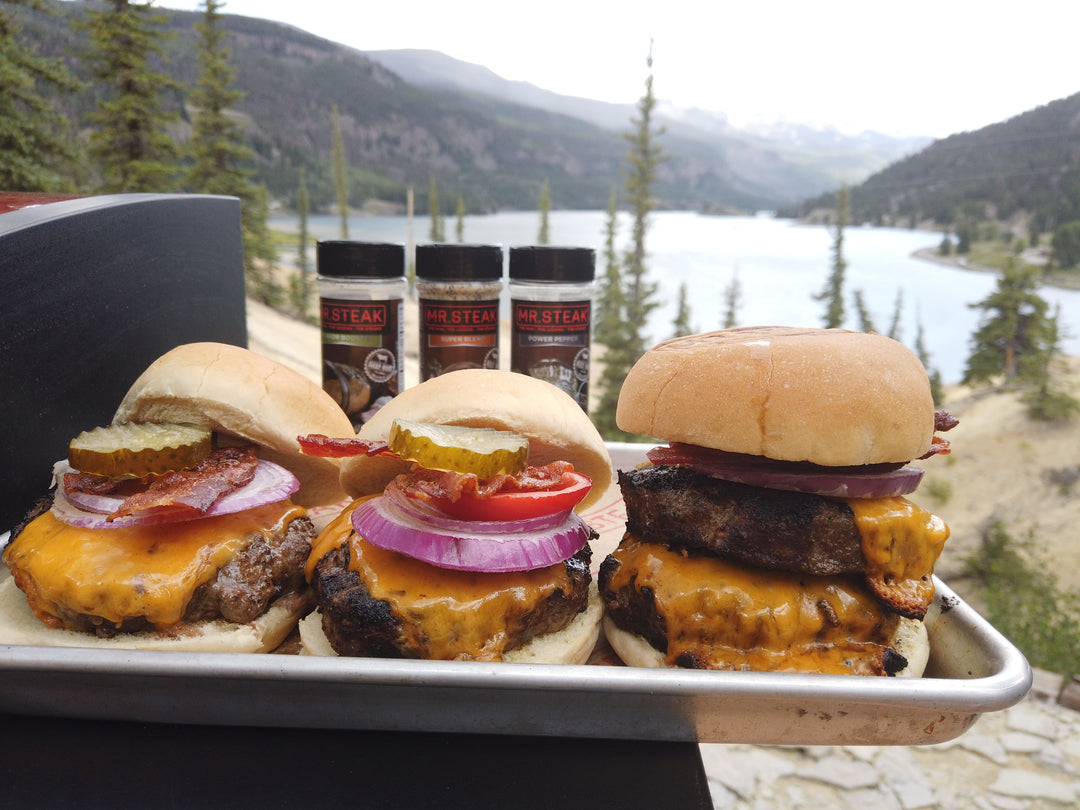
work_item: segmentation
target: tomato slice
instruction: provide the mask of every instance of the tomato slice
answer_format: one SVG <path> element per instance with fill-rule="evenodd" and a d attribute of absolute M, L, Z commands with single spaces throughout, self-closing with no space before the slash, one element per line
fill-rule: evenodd
<path fill-rule="evenodd" d="M 455 501 L 445 498 L 431 498 L 430 502 L 450 517 L 461 520 L 510 521 L 527 519 L 571 510 L 586 497 L 592 486 L 591 478 L 574 471 L 563 472 L 558 486 L 544 490 L 524 491 L 503 491 L 484 497 L 477 497 L 472 494 L 464 494 Z"/>

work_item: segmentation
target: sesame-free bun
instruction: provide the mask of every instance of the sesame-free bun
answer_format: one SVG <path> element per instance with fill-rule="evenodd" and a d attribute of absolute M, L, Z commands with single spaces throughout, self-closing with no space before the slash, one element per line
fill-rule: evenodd
<path fill-rule="evenodd" d="M 586 509 L 604 494 L 612 481 L 612 463 L 602 437 L 580 406 L 566 393 L 550 383 L 518 373 L 489 369 L 465 369 L 434 377 L 397 395 L 360 429 L 358 437 L 370 440 L 387 440 L 394 419 L 400 418 L 429 423 L 482 427 L 513 431 L 529 438 L 529 465 L 542 465 L 555 461 L 567 461 L 593 481 L 593 488 L 577 510 Z M 358 456 L 346 459 L 342 465 L 341 484 L 351 497 L 380 493 L 393 478 L 408 469 L 408 463 L 394 458 Z"/>
<path fill-rule="evenodd" d="M 205 342 L 180 345 L 157 359 L 136 379 L 116 411 L 113 423 L 177 422 L 208 425 L 213 431 L 261 446 L 260 457 L 280 464 L 296 474 L 301 487 L 291 500 L 304 507 L 338 502 L 344 498 L 339 479 L 340 461 L 301 455 L 296 436 L 315 433 L 331 436 L 353 436 L 352 423 L 334 400 L 312 381 L 283 365 L 243 348 L 226 344 Z"/>
<path fill-rule="evenodd" d="M 652 348 L 633 366 L 621 389 L 615 421 L 622 430 L 664 440 L 789 461 L 809 461 L 820 465 L 840 466 L 904 462 L 921 457 L 930 448 L 934 429 L 934 405 L 926 372 L 918 357 L 897 341 L 875 334 L 841 330 L 765 326 L 730 329 L 668 340 Z"/>
<path fill-rule="evenodd" d="M 628 666 L 658 668 L 668 667 L 664 653 L 654 647 L 641 635 L 619 628 L 610 617 L 605 616 L 602 622 L 605 637 L 615 653 Z M 930 647 L 927 630 L 922 622 L 901 617 L 889 645 L 907 660 L 907 666 L 896 673 L 896 677 L 922 677 L 929 659 Z"/>
<path fill-rule="evenodd" d="M 283 596 L 271 604 L 268 610 L 249 623 L 239 624 L 220 619 L 186 624 L 174 634 L 151 631 L 117 634 L 111 637 L 99 637 L 91 633 L 47 626 L 34 615 L 25 596 L 11 577 L 0 577 L 0 644 L 60 647 L 78 647 L 196 652 L 228 652 L 267 653 L 278 647 L 297 625 L 298 620 L 310 610 L 310 602 L 306 597 L 294 594 Z"/>
<path fill-rule="evenodd" d="M 561 630 L 536 636 L 523 646 L 503 653 L 502 661 L 509 663 L 570 664 L 585 664 L 589 659 L 600 637 L 603 608 L 595 583 L 589 587 L 589 598 L 586 609 L 575 616 L 571 623 Z M 322 628 L 322 615 L 317 609 L 299 622 L 301 645 L 300 654 L 314 656 L 337 656 Z"/>

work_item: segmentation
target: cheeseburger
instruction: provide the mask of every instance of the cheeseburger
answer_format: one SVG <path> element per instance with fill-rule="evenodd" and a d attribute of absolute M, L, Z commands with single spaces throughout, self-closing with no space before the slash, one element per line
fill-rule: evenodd
<path fill-rule="evenodd" d="M 648 351 L 627 375 L 615 415 L 620 429 L 668 442 L 647 452 L 650 464 L 618 476 L 627 512 L 626 533 L 618 548 L 601 563 L 598 581 L 606 612 L 603 629 L 613 649 L 629 665 L 718 669 L 919 676 L 928 660 L 929 644 L 922 620 L 934 597 L 933 568 L 949 532 L 944 522 L 906 499 L 917 487 L 923 472 L 907 463 L 949 449 L 934 431 L 950 429 L 956 421 L 934 408 L 927 376 L 919 359 L 898 342 L 878 335 L 835 330 L 758 327 L 733 329 L 669 340 Z"/>
<path fill-rule="evenodd" d="M 116 411 L 112 424 L 85 432 L 72 441 L 67 459 L 55 465 L 55 492 L 14 533 L 2 556 L 12 575 L 0 584 L 0 643 L 261 652 L 276 648 L 312 604 L 303 569 L 316 531 L 305 507 L 342 501 L 338 461 L 301 455 L 298 433 L 351 431 L 349 419 L 322 389 L 295 372 L 246 350 L 221 343 L 184 344 L 157 359 L 134 383 Z"/>
<path fill-rule="evenodd" d="M 595 501 L 611 482 L 611 463 L 604 442 L 581 408 L 564 392 L 546 382 L 506 371 L 469 369 L 434 377 L 398 395 L 363 426 L 355 439 L 304 437 L 314 453 L 350 455 L 342 464 L 342 485 L 356 500 L 320 534 L 308 564 L 308 576 L 318 598 L 318 611 L 301 621 L 301 638 L 305 653 L 370 657 L 585 663 L 599 638 L 602 609 L 591 572 L 591 541 L 596 535 L 576 513 Z"/>

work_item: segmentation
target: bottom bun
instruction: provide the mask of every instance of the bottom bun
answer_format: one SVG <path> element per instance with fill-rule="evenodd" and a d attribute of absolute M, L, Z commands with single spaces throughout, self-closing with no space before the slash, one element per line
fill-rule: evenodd
<path fill-rule="evenodd" d="M 620 629 L 609 616 L 603 618 L 603 628 L 606 639 L 619 658 L 628 666 L 659 668 L 668 667 L 665 654 L 651 645 L 643 636 Z M 928 662 L 930 649 L 927 631 L 923 623 L 912 619 L 901 618 L 892 645 L 894 650 L 907 660 L 908 666 L 896 673 L 896 677 L 921 677 Z"/>
<path fill-rule="evenodd" d="M 51 628 L 41 622 L 32 612 L 24 594 L 10 577 L 0 583 L 0 644 L 203 652 L 231 652 L 264 653 L 277 648 L 292 631 L 300 618 L 310 610 L 310 596 L 293 594 L 277 599 L 262 616 L 247 624 L 238 624 L 220 620 L 192 623 L 173 635 L 149 632 L 125 633 L 106 638 L 72 630 Z"/>
<path fill-rule="evenodd" d="M 589 660 L 599 638 L 603 608 L 595 583 L 589 587 L 589 600 L 586 609 L 580 613 L 562 630 L 533 638 L 527 645 L 504 653 L 503 661 L 511 663 L 584 664 Z M 337 655 L 323 632 L 321 612 L 315 611 L 300 621 L 301 655 L 332 656 Z"/>

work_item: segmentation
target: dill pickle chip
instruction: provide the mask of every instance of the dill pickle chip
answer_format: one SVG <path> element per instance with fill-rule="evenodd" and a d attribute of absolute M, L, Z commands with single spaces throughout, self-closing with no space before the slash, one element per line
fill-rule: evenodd
<path fill-rule="evenodd" d="M 111 477 L 140 477 L 152 474 L 160 474 L 194 467 L 209 455 L 212 448 L 212 436 L 209 428 L 185 424 L 123 424 L 99 427 L 83 432 L 69 443 L 68 461 L 73 468 L 82 472 Z"/>
<path fill-rule="evenodd" d="M 509 431 L 425 423 L 396 419 L 391 426 L 388 444 L 390 450 L 403 458 L 414 461 L 427 468 L 475 474 L 482 479 L 499 474 L 516 474 L 525 468 L 528 460 L 529 442 L 527 438 Z"/>

